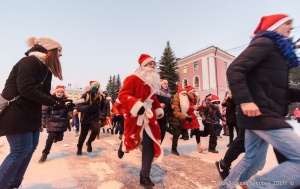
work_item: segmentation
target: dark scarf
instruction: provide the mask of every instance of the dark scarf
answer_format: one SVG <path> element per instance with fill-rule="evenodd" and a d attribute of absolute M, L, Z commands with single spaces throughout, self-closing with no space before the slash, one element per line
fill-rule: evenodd
<path fill-rule="evenodd" d="M 255 35 L 251 41 L 251 44 L 256 38 L 266 37 L 274 41 L 279 52 L 284 59 L 289 69 L 297 67 L 300 65 L 300 62 L 295 52 L 297 49 L 295 43 L 293 43 L 291 39 L 284 36 L 273 31 L 262 31 Z"/>

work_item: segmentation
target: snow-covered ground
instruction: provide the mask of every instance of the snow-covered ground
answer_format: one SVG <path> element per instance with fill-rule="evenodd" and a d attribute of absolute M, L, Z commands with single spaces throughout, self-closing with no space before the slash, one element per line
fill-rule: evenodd
<path fill-rule="evenodd" d="M 139 185 L 139 173 L 141 165 L 141 153 L 137 150 L 124 155 L 123 159 L 118 159 L 117 155 L 117 151 L 120 141 L 117 135 L 113 135 L 101 132 L 100 139 L 93 142 L 93 152 L 89 153 L 86 152 L 86 147 L 84 147 L 82 156 L 76 156 L 76 146 L 78 138 L 73 131 L 65 133 L 64 141 L 53 144 L 52 148 L 47 160 L 44 164 L 38 164 L 47 136 L 46 132 L 41 133 L 40 142 L 26 173 L 22 185 L 24 189 L 50 189 L 54 188 L 65 189 L 85 188 L 106 189 L 142 188 Z M 221 181 L 215 167 L 214 162 L 223 158 L 227 148 L 228 140 L 227 135 L 218 140 L 217 150 L 220 152 L 216 154 L 206 152 L 200 153 L 197 152 L 195 137 L 187 141 L 180 140 L 178 150 L 181 156 L 176 156 L 170 153 L 171 145 L 170 135 L 167 132 L 163 145 L 165 156 L 161 164 L 154 164 L 152 168 L 150 177 L 156 185 L 155 188 L 185 189 L 196 188 L 202 189 L 217 188 L 215 181 Z M 267 163 L 263 170 L 257 174 L 261 174 L 273 168 L 277 163 L 273 150 L 270 148 L 267 155 Z M 0 137 L 0 161 L 1 163 L 10 150 L 5 137 Z M 300 136 L 300 124 L 294 120 L 288 121 L 293 127 L 295 132 Z M 203 146 L 208 146 L 208 137 L 201 138 L 201 142 Z M 234 166 L 243 155 L 241 155 L 233 164 Z"/>

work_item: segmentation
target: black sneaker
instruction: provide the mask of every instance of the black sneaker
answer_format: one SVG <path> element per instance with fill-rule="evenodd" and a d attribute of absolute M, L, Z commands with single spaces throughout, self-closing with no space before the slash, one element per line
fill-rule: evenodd
<path fill-rule="evenodd" d="M 43 153 L 39 161 L 38 160 L 38 164 L 39 162 L 40 164 L 45 162 L 47 158 L 47 154 Z"/>
<path fill-rule="evenodd" d="M 219 173 L 219 174 L 223 181 L 229 174 L 229 169 L 228 169 L 222 165 L 221 161 L 216 161 L 215 164 Z"/>
<path fill-rule="evenodd" d="M 87 152 L 92 152 L 92 149 L 91 142 L 88 142 L 86 143 L 87 147 Z"/>
<path fill-rule="evenodd" d="M 178 149 L 173 149 L 171 150 L 172 154 L 179 156 L 179 154 L 177 150 Z"/>
<path fill-rule="evenodd" d="M 147 189 L 152 189 L 155 185 L 151 180 L 149 177 L 147 177 L 140 175 L 140 185 Z"/>
<path fill-rule="evenodd" d="M 82 155 L 82 146 L 79 146 L 77 143 L 77 153 L 76 154 L 78 155 Z"/>
<path fill-rule="evenodd" d="M 217 153 L 219 152 L 215 149 L 211 150 L 209 148 L 208 152 Z"/>
<path fill-rule="evenodd" d="M 123 141 L 122 140 L 118 150 L 118 156 L 121 160 L 124 155 L 124 152 L 122 150 Z"/>

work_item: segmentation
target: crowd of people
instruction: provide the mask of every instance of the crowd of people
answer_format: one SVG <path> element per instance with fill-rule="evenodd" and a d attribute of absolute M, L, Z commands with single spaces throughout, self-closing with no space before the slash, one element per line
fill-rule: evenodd
<path fill-rule="evenodd" d="M 50 90 L 52 74 L 62 80 L 62 73 L 59 58 L 62 54 L 62 48 L 59 43 L 49 38 L 30 38 L 27 43 L 32 47 L 25 53 L 27 57 L 23 58 L 13 67 L 1 96 L 6 99 L 12 99 L 20 95 L 16 101 L 10 104 L 0 116 L 0 136 L 6 136 L 11 149 L 9 154 L 2 163 L 0 167 L 0 187 L 5 188 L 18 188 L 21 184 L 28 165 L 38 144 L 40 131 L 47 130 L 48 136 L 39 163 L 45 162 L 53 144 L 63 140 L 65 130 L 70 130 L 72 125 L 76 128 L 75 132 L 79 135 L 76 155 L 81 156 L 84 145 L 89 153 L 93 151 L 92 142 L 99 138 L 101 127 L 105 133 L 119 134 L 120 143 L 117 155 L 121 160 L 125 154 L 129 156 L 131 151 L 139 149 L 142 154 L 140 176 L 140 185 L 147 189 L 155 186 L 150 177 L 153 162 L 162 162 L 164 153 L 161 143 L 165 140 L 166 131 L 171 134 L 172 145 L 170 147 L 172 155 L 181 156 L 177 149 L 179 139 L 188 140 L 194 137 L 196 142 L 195 149 L 200 153 L 207 151 L 211 153 L 218 153 L 217 146 L 218 138 L 222 138 L 221 131 L 229 136 L 228 149 L 223 159 L 215 163 L 218 171 L 223 181 L 220 188 L 264 188 L 267 183 L 269 188 L 297 188 L 300 184 L 300 178 L 298 173 L 300 169 L 300 153 L 299 149 L 300 139 L 292 130 L 290 125 L 283 119 L 286 113 L 288 103 L 300 101 L 300 89 L 288 88 L 288 70 L 299 66 L 300 62 L 295 54 L 296 46 L 288 37 L 292 28 L 292 20 L 288 15 L 279 14 L 262 17 L 249 46 L 230 65 L 227 70 L 227 76 L 230 88 L 222 101 L 216 94 L 207 94 L 206 98 L 202 100 L 197 96 L 196 89 L 192 86 L 178 86 L 177 94 L 171 95 L 167 79 L 160 77 L 155 59 L 147 54 L 141 54 L 138 60 L 138 69 L 131 75 L 126 78 L 114 104 L 111 98 L 106 92 L 101 92 L 99 81 L 90 81 L 89 85 L 78 103 L 74 103 L 67 98 L 64 86 L 58 85 L 54 93 L 50 95 Z M 279 165 L 266 174 L 254 176 L 266 164 L 266 154 L 269 144 L 273 146 Z M 238 164 L 231 170 L 231 164 L 240 154 L 245 152 L 244 156 Z M 208 148 L 201 141 L 201 137 L 209 137 Z M 296 108 L 295 114 L 299 123 L 300 114 Z M 200 130 L 199 120 L 204 124 L 204 130 Z M 277 181 L 285 182 L 280 186 Z"/>

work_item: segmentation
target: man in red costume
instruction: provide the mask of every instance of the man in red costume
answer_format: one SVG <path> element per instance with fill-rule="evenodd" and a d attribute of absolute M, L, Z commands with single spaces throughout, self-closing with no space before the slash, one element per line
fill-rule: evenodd
<path fill-rule="evenodd" d="M 118 157 L 122 159 L 124 153 L 138 148 L 142 149 L 142 166 L 140 174 L 140 185 L 146 188 L 152 188 L 154 185 L 149 176 L 152 163 L 153 160 L 160 162 L 163 156 L 163 150 L 161 146 L 161 139 L 160 128 L 156 120 L 161 118 L 165 115 L 156 96 L 156 94 L 160 87 L 160 77 L 156 68 L 155 69 L 156 64 L 155 60 L 150 56 L 142 53 L 138 61 L 141 66 L 135 71 L 136 72 L 125 79 L 122 87 L 119 93 L 118 98 L 125 110 L 124 136 L 123 140 L 118 151 Z"/>

